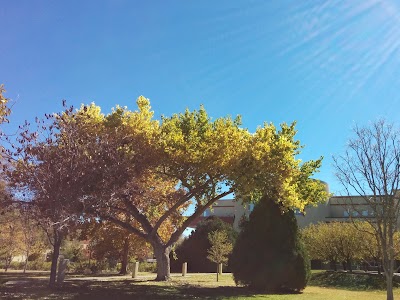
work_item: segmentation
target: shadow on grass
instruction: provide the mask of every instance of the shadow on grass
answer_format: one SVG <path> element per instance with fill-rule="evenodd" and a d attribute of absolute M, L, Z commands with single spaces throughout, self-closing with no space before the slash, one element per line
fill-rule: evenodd
<path fill-rule="evenodd" d="M 49 276 L 49 273 L 43 272 L 27 273 L 25 274 L 21 272 L 1 272 L 0 275 L 0 287 L 5 283 L 8 281 L 30 281 L 35 279 L 37 280 L 46 278 L 47 280 Z"/>
<path fill-rule="evenodd" d="M 252 297 L 254 294 L 244 288 L 232 287 L 201 287 L 188 285 L 184 286 L 177 286 L 173 285 L 169 286 L 165 286 L 151 285 L 140 283 L 125 282 L 112 289 L 104 282 L 97 284 L 87 287 L 87 291 L 81 293 L 73 299 L 109 299 L 113 297 L 117 297 L 117 299 L 173 299 L 179 300 L 188 299 L 225 299 L 231 297 Z"/>
<path fill-rule="evenodd" d="M 71 273 L 70 273 L 69 271 L 68 276 L 73 277 L 83 277 L 81 278 L 88 277 L 96 277 L 100 278 L 105 277 L 125 277 L 129 274 L 122 274 L 115 272 L 106 273 L 92 274 Z M 154 276 L 156 276 L 155 274 Z"/>
<path fill-rule="evenodd" d="M 311 286 L 330 287 L 343 289 L 350 290 L 364 291 L 365 290 L 386 290 L 386 285 L 384 277 L 376 274 L 362 273 L 356 273 L 334 272 L 329 271 L 313 274 L 309 284 Z M 393 285 L 395 288 L 400 287 L 399 283 L 393 282 Z"/>
<path fill-rule="evenodd" d="M 145 282 L 136 282 L 131 280 L 121 281 L 111 281 L 75 280 L 67 281 L 62 287 L 52 290 L 47 287 L 48 280 L 32 277 L 11 276 L 7 278 L 9 284 L 0 284 L 0 299 L 94 299 L 98 300 L 105 299 L 141 299 L 145 300 L 162 299 L 174 299 L 178 300 L 189 299 L 223 299 L 241 297 L 251 298 L 258 295 L 253 292 L 244 288 L 228 286 L 224 287 L 206 287 L 194 285 L 171 282 L 161 284 L 149 281 Z"/>

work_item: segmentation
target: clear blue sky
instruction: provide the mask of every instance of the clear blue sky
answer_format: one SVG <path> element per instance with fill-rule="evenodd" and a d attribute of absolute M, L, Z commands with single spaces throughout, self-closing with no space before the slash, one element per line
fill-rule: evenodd
<path fill-rule="evenodd" d="M 135 109 L 135 100 L 140 94 L 150 98 L 157 117 L 183 111 L 187 107 L 194 109 L 203 104 L 212 117 L 242 114 L 244 126 L 253 131 L 265 121 L 276 123 L 298 121 L 299 138 L 306 147 L 300 157 L 305 160 L 325 156 L 324 164 L 318 177 L 328 182 L 333 192 L 340 192 L 340 187 L 334 179 L 331 156 L 342 152 L 354 124 L 366 124 L 380 117 L 386 117 L 389 121 L 398 122 L 400 102 L 400 3 L 394 0 L 310 1 L 271 0 L 247 1 L 132 1 L 128 0 L 92 1 L 3 1 L 0 10 L 0 82 L 5 84 L 7 96 L 16 102 L 13 108 L 12 125 L 5 129 L 10 131 L 25 120 L 60 110 L 62 98 L 75 105 L 94 101 L 107 112 L 118 103 Z"/>

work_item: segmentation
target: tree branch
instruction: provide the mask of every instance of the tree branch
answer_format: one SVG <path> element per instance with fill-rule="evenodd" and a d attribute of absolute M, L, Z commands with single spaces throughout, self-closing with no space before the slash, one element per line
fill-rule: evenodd
<path fill-rule="evenodd" d="M 184 222 L 180 228 L 172 234 L 170 240 L 166 243 L 167 247 L 172 245 L 176 242 L 187 227 L 198 217 L 209 207 L 215 202 L 220 199 L 232 193 L 234 189 L 230 189 L 230 190 L 223 193 L 209 200 L 206 204 L 201 207 L 197 208 L 197 209 L 194 214 L 184 221 Z"/>

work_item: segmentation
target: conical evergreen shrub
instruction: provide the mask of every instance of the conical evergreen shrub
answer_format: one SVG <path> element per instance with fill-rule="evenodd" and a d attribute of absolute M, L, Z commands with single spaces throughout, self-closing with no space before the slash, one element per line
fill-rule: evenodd
<path fill-rule="evenodd" d="M 299 235 L 297 223 L 293 210 L 282 213 L 280 205 L 274 201 L 264 197 L 255 207 L 248 220 L 243 223 L 241 231 L 234 247 L 231 259 L 231 267 L 236 284 L 247 286 L 250 288 L 267 292 L 297 292 L 304 289 L 310 276 L 310 263 L 304 247 Z"/>

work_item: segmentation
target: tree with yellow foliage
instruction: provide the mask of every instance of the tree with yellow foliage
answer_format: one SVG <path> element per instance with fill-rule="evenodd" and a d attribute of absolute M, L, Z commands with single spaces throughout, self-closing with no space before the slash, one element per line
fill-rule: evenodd
<path fill-rule="evenodd" d="M 79 238 L 89 241 L 88 249 L 90 254 L 89 261 L 93 258 L 98 261 L 111 260 L 120 261 L 121 263 L 120 274 L 127 274 L 128 270 L 128 265 L 130 260 L 141 260 L 151 257 L 152 252 L 151 247 L 144 239 L 117 225 L 111 222 L 102 220 L 95 220 L 91 222 L 86 222 L 80 226 L 82 230 Z"/>
<path fill-rule="evenodd" d="M 296 133 L 295 125 L 282 124 L 279 130 L 272 124 L 265 124 L 252 133 L 240 126 L 240 118 L 233 119 L 228 117 L 211 120 L 203 107 L 196 111 L 188 111 L 168 117 L 163 117 L 160 121 L 154 120 L 149 100 L 141 96 L 137 101 L 139 110 L 131 112 L 126 108 L 118 107 L 106 117 L 93 107 L 82 108 L 77 114 L 87 115 L 88 122 L 97 122 L 97 150 L 89 156 L 98 162 L 93 172 L 103 174 L 93 195 L 86 195 L 85 206 L 90 207 L 92 212 L 144 238 L 152 245 L 158 265 L 157 280 L 167 280 L 169 276 L 169 254 L 174 244 L 189 225 L 217 200 L 234 193 L 246 201 L 255 201 L 262 195 L 271 195 L 286 208 L 296 208 L 302 210 L 305 206 L 325 199 L 326 193 L 319 183 L 310 179 L 320 166 L 322 159 L 303 163 L 296 158 L 301 148 L 300 143 L 294 139 Z M 194 205 L 194 212 L 189 216 L 182 215 L 190 203 Z M 170 228 L 171 224 L 174 230 L 163 236 L 163 228 Z M 135 223 L 126 221 L 126 216 L 130 217 Z"/>
<path fill-rule="evenodd" d="M 65 162 L 59 169 L 69 170 L 61 173 L 48 167 L 61 181 L 63 192 L 55 198 L 50 189 L 45 189 L 49 200 L 62 198 L 68 200 L 63 207 L 72 214 L 71 209 L 79 209 L 87 214 L 112 222 L 144 239 L 150 243 L 157 261 L 157 280 L 168 280 L 170 276 L 170 251 L 185 229 L 209 207 L 216 201 L 232 193 L 245 201 L 257 201 L 261 195 L 266 195 L 280 203 L 285 208 L 296 208 L 302 210 L 307 205 L 322 201 L 327 197 L 323 186 L 310 178 L 320 167 L 322 159 L 302 163 L 296 156 L 300 153 L 301 145 L 295 138 L 295 124 L 282 124 L 279 130 L 272 124 L 265 124 L 252 133 L 241 127 L 240 117 L 233 119 L 229 117 L 210 119 L 204 108 L 154 120 L 149 100 L 140 96 L 137 101 L 138 111 L 131 111 L 124 107 L 117 107 L 108 115 L 102 114 L 100 108 L 94 105 L 83 106 L 77 111 L 68 111 L 52 117 L 54 127 L 57 131 L 50 144 L 55 144 L 54 151 L 60 151 Z M 193 211 L 189 216 L 183 214 L 192 203 Z M 31 159 L 35 169 L 37 164 Z M 44 190 L 38 185 L 37 190 Z"/>
<path fill-rule="evenodd" d="M 20 250 L 22 245 L 22 232 L 19 223 L 15 221 L 18 217 L 18 211 L 14 208 L 10 207 L 7 211 L 0 215 L 0 260 L 4 266 L 4 270 L 7 271 L 11 264 L 12 260 L 14 257 L 22 254 Z"/>
<path fill-rule="evenodd" d="M 214 231 L 208 234 L 208 239 L 211 245 L 211 247 L 207 250 L 208 254 L 207 258 L 211 261 L 217 263 L 217 283 L 219 280 L 219 264 L 227 264 L 228 260 L 228 255 L 232 253 L 233 246 L 229 239 L 227 232 L 223 231 Z"/>

